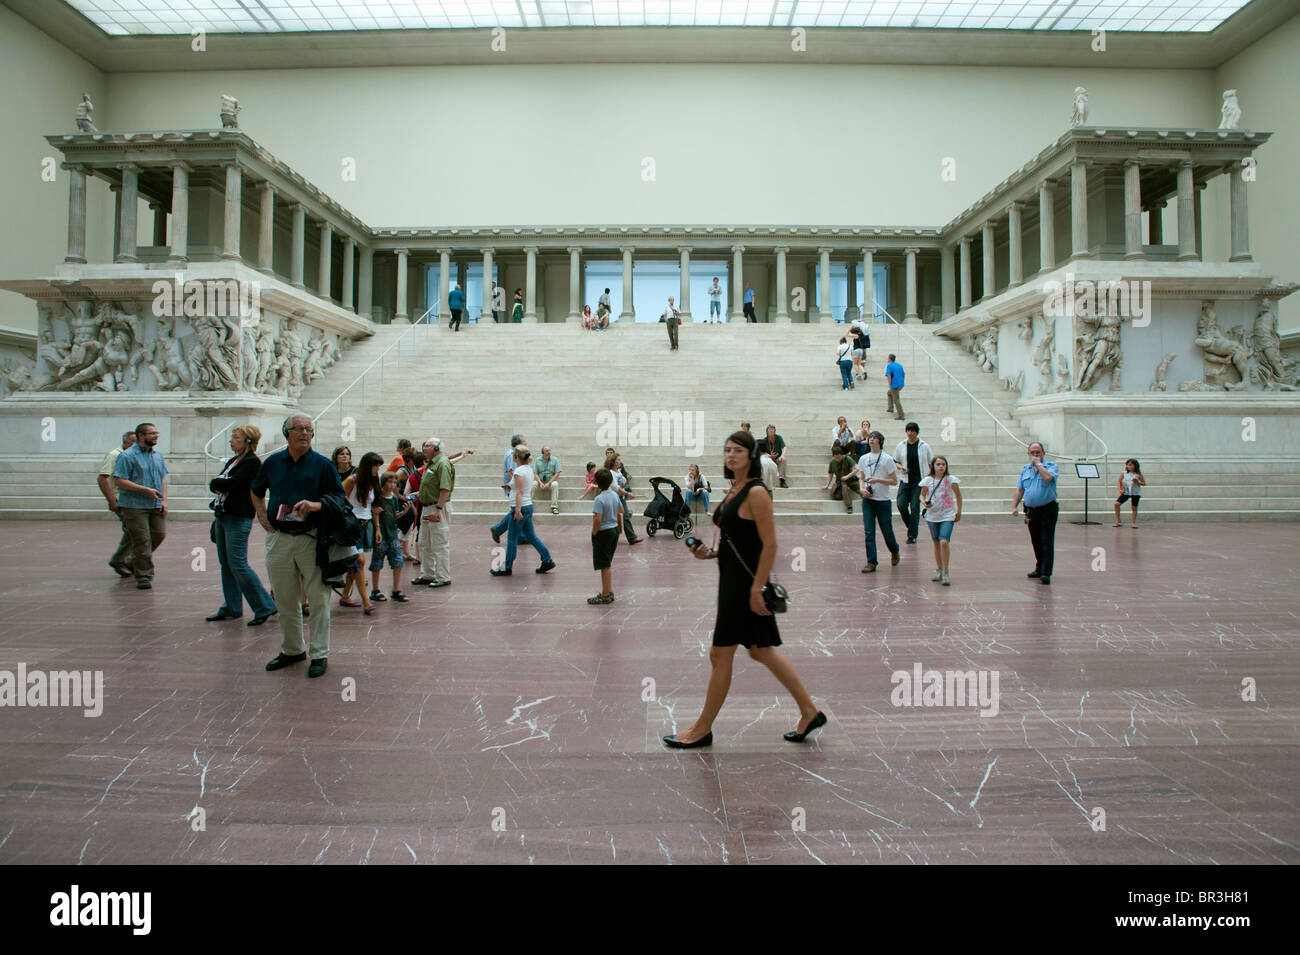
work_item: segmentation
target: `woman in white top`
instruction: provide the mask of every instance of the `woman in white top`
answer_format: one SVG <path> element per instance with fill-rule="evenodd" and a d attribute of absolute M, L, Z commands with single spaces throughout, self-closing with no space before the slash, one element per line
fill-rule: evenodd
<path fill-rule="evenodd" d="M 842 376 L 842 390 L 849 390 L 854 388 L 852 373 L 853 361 L 851 355 L 851 346 L 846 337 L 841 337 L 837 350 L 837 356 L 836 360 Z"/>
<path fill-rule="evenodd" d="M 366 587 L 365 558 L 374 548 L 374 529 L 371 510 L 379 491 L 379 470 L 384 464 L 383 458 L 375 452 L 367 452 L 362 458 L 355 473 L 342 482 L 346 498 L 361 526 L 362 533 L 357 545 L 359 552 L 353 568 L 348 572 L 344 590 L 340 597 L 340 605 L 348 607 L 364 606 L 364 614 L 371 615 L 375 609 Z M 348 599 L 354 584 L 361 599 L 361 603 Z M 378 599 L 387 600 L 381 593 Z"/>
<path fill-rule="evenodd" d="M 686 504 L 689 508 L 695 500 L 702 500 L 704 511 L 707 512 L 710 506 L 709 499 L 708 483 L 701 473 L 697 465 L 691 465 L 683 483 L 684 499 Z"/>
<path fill-rule="evenodd" d="M 946 586 L 950 585 L 949 572 L 950 542 L 954 524 L 961 519 L 962 499 L 958 479 L 950 474 L 946 457 L 937 454 L 930 462 L 929 475 L 921 480 L 921 496 L 923 504 L 923 512 L 928 524 L 934 545 L 937 568 L 932 580 Z"/>
<path fill-rule="evenodd" d="M 556 566 L 543 542 L 537 536 L 532 522 L 533 510 L 532 495 L 536 480 L 534 471 L 531 465 L 532 455 L 525 445 L 518 445 L 513 452 L 516 466 L 512 476 L 510 503 L 512 511 L 508 532 L 508 541 L 504 568 L 489 571 L 494 576 L 510 576 L 520 543 L 531 544 L 537 551 L 541 559 L 541 564 L 535 573 L 544 574 Z"/>

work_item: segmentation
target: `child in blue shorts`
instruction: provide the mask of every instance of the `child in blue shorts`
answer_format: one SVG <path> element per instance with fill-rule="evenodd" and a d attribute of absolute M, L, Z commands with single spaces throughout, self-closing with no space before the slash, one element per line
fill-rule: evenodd
<path fill-rule="evenodd" d="M 412 502 L 396 493 L 400 476 L 394 472 L 386 472 L 381 479 L 380 492 L 373 505 L 375 536 L 373 553 L 370 569 L 372 576 L 371 600 L 381 601 L 386 600 L 380 589 L 380 576 L 385 557 L 387 557 L 393 576 L 392 600 L 405 603 L 409 598 L 401 591 L 400 583 L 404 564 L 398 519 L 414 507 Z"/>

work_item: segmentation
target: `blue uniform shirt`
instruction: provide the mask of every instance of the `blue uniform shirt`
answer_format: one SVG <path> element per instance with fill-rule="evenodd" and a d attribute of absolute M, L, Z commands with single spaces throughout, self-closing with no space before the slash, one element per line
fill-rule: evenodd
<path fill-rule="evenodd" d="M 1023 466 L 1017 486 L 1024 491 L 1022 502 L 1026 507 L 1038 507 L 1057 500 L 1057 486 L 1059 475 L 1057 463 L 1045 461 L 1042 466 L 1054 479 L 1046 482 L 1031 463 Z"/>
<path fill-rule="evenodd" d="M 270 492 L 266 510 L 269 521 L 276 530 L 288 533 L 301 533 L 318 524 L 318 514 L 309 515 L 307 521 L 277 521 L 281 505 L 291 508 L 301 500 L 320 501 L 325 493 L 344 493 L 337 469 L 329 459 L 310 449 L 296 463 L 289 455 L 287 449 L 270 454 L 264 461 L 249 490 L 259 499 Z"/>
<path fill-rule="evenodd" d="M 890 388 L 895 389 L 900 389 L 904 387 L 904 370 L 900 363 L 894 362 L 889 362 L 885 369 L 885 374 L 890 382 Z"/>
<path fill-rule="evenodd" d="M 754 290 L 751 288 L 745 290 L 743 300 L 744 304 L 753 304 L 754 300 Z"/>
<path fill-rule="evenodd" d="M 161 453 L 156 449 L 145 453 L 137 444 L 118 455 L 114 470 L 114 476 L 161 492 L 163 488 L 163 479 L 169 473 Z M 147 509 L 161 509 L 161 502 L 141 492 L 118 488 L 118 503 L 120 507 Z"/>

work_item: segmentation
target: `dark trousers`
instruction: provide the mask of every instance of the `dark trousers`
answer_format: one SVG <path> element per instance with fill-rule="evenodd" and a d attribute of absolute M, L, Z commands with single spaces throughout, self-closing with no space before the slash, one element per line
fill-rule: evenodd
<path fill-rule="evenodd" d="M 897 553 L 899 549 L 892 527 L 892 508 L 887 491 L 881 495 L 883 499 L 868 498 L 863 500 L 863 519 L 867 560 L 871 564 L 877 563 L 877 549 L 875 528 L 878 523 L 886 546 L 891 554 Z M 873 487 L 873 493 L 881 493 L 874 490 L 881 486 L 877 483 Z"/>
<path fill-rule="evenodd" d="M 756 316 L 753 304 L 751 303 L 745 303 L 743 306 L 743 313 L 748 322 L 756 323 Z"/>
<path fill-rule="evenodd" d="M 132 564 L 133 547 L 130 534 L 123 521 L 120 511 L 116 513 L 122 528 L 122 534 L 117 548 L 111 557 L 109 562 L 110 566 L 120 566 L 130 569 Z"/>
<path fill-rule="evenodd" d="M 1024 507 L 1028 517 L 1028 528 L 1036 560 L 1036 570 L 1042 577 L 1050 577 L 1053 571 L 1054 555 L 1054 537 L 1058 518 L 1059 508 L 1058 502 L 1052 501 L 1045 505 L 1037 507 Z"/>
<path fill-rule="evenodd" d="M 631 515 L 626 503 L 623 504 L 623 528 L 626 538 L 630 543 L 638 537 L 632 526 Z"/>
<path fill-rule="evenodd" d="M 672 350 L 678 349 L 678 323 L 676 319 L 670 319 L 667 321 L 668 331 L 668 335 Z"/>
<path fill-rule="evenodd" d="M 449 327 L 458 330 L 462 319 L 462 309 L 450 308 L 451 315 L 451 319 L 449 323 Z"/>
<path fill-rule="evenodd" d="M 909 540 L 915 540 L 918 536 L 920 516 L 920 493 L 921 489 L 919 484 L 904 484 L 900 489 L 898 500 L 898 507 L 900 517 L 907 527 L 907 536 Z"/>

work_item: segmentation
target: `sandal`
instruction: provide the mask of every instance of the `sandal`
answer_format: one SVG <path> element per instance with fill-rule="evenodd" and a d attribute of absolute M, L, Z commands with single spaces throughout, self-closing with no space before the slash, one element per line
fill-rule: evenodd
<path fill-rule="evenodd" d="M 415 556 L 410 556 L 405 558 L 405 560 L 418 566 L 421 562 L 419 558 Z"/>
<path fill-rule="evenodd" d="M 364 615 L 370 615 L 374 613 L 377 608 L 372 603 L 372 605 L 365 607 L 363 611 Z"/>
<path fill-rule="evenodd" d="M 375 601 L 387 601 L 388 599 L 383 593 L 377 590 L 372 590 L 369 596 L 370 600 Z"/>
<path fill-rule="evenodd" d="M 341 606 L 353 608 L 362 606 L 361 602 L 357 601 L 347 601 L 340 597 L 339 604 Z"/>
<path fill-rule="evenodd" d="M 410 599 L 401 590 L 392 591 L 392 600 L 399 602 L 406 602 Z"/>

